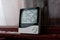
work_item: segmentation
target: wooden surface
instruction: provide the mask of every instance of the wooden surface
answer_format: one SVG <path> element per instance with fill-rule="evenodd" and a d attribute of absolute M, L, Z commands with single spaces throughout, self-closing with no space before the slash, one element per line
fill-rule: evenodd
<path fill-rule="evenodd" d="M 60 25 L 60 18 L 49 18 L 49 24 L 52 25 Z"/>
<path fill-rule="evenodd" d="M 13 31 L 17 32 L 18 30 L 18 28 L 0 28 L 0 31 Z"/>
<path fill-rule="evenodd" d="M 55 33 L 59 34 L 60 32 L 60 26 L 58 25 L 52 25 L 48 26 L 44 26 L 45 28 L 43 30 L 45 29 L 47 33 L 52 34 L 52 33 L 55 34 Z M 17 32 L 18 30 L 18 28 L 0 28 L 0 31 L 12 31 Z"/>
<path fill-rule="evenodd" d="M 53 26 L 55 25 L 52 25 L 48 26 L 44 26 L 45 28 L 43 30 L 45 29 L 47 33 L 52 34 L 52 33 L 55 34 L 57 33 L 58 35 L 60 32 L 60 26 L 59 25 L 57 26 L 58 25 Z M 17 32 L 18 30 L 18 28 L 0 28 L 0 31 L 12 31 Z"/>
<path fill-rule="evenodd" d="M 51 34 L 39 35 L 34 35 L 22 34 L 12 34 L 0 33 L 0 37 L 11 38 L 16 38 L 20 39 L 20 38 L 24 39 L 28 39 L 37 40 L 58 40 L 59 39 L 60 40 L 60 34 Z"/>
<path fill-rule="evenodd" d="M 0 38 L 1 36 L 3 40 L 6 38 L 11 38 L 18 39 L 16 38 L 21 39 L 25 39 L 38 40 L 60 40 L 60 33 L 59 35 L 60 31 L 60 26 L 48 26 L 47 28 L 48 34 L 43 34 L 37 35 L 33 35 L 29 34 L 31 35 L 25 34 L 21 34 L 17 33 L 19 34 L 15 34 L 5 33 L 9 31 L 13 31 L 11 30 L 15 31 L 13 30 L 17 31 L 19 29 L 17 28 L 0 28 L 0 30 L 4 31 L 5 29 L 6 32 L 4 33 L 1 32 L 0 34 Z"/>
<path fill-rule="evenodd" d="M 58 25 L 54 25 L 56 26 L 52 25 L 48 27 L 47 30 L 49 34 L 60 34 L 60 26 Z"/>
<path fill-rule="evenodd" d="M 18 26 L 0 26 L 0 31 L 13 31 L 17 32 L 18 30 Z"/>

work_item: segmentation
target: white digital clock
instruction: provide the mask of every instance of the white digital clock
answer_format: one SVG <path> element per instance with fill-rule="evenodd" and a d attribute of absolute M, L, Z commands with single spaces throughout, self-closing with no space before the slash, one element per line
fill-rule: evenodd
<path fill-rule="evenodd" d="M 39 30 L 40 26 L 40 17 L 38 16 L 40 16 L 39 12 L 39 8 L 37 7 L 38 8 L 34 8 L 22 9 L 20 11 L 20 17 L 19 24 L 19 28 L 18 32 L 23 33 L 24 33 L 27 34 L 25 33 L 30 34 L 39 34 L 40 32 L 39 33 L 40 29 Z"/>

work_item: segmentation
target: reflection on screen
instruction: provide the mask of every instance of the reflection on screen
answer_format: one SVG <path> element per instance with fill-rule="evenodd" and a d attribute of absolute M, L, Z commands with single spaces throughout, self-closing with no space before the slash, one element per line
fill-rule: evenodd
<path fill-rule="evenodd" d="M 30 26 L 36 23 L 37 23 L 37 10 L 36 9 L 33 9 L 29 10 L 23 10 L 21 17 L 21 26 L 24 27 Z"/>
<path fill-rule="evenodd" d="M 32 10 L 34 9 L 30 10 L 24 10 L 22 14 L 21 23 L 36 23 L 37 21 L 37 10 L 36 9 Z"/>

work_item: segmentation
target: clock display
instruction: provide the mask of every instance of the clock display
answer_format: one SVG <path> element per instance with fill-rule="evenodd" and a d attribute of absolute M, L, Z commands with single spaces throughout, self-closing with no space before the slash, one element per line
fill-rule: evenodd
<path fill-rule="evenodd" d="M 23 10 L 21 17 L 21 27 L 23 28 L 31 26 L 37 23 L 37 10 L 36 9 L 32 9 L 30 10 Z"/>
<path fill-rule="evenodd" d="M 37 22 L 37 10 L 33 9 L 35 10 L 24 10 L 22 14 L 21 23 L 28 23 L 32 24 L 33 22 L 33 24 Z"/>
<path fill-rule="evenodd" d="M 35 7 L 33 8 L 28 8 L 20 9 L 20 16 L 19 23 L 19 27 L 18 31 L 19 33 L 32 34 L 39 34 L 40 32 L 40 28 L 41 24 L 40 26 L 41 22 L 40 24 L 41 20 L 40 21 L 41 17 L 41 9 L 39 7 Z"/>

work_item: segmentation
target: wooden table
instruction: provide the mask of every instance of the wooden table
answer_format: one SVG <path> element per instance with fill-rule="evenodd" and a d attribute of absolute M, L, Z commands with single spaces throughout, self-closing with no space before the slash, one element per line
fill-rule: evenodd
<path fill-rule="evenodd" d="M 12 39 L 16 40 L 19 39 L 17 40 L 22 39 L 26 40 L 24 39 L 31 40 L 60 40 L 60 26 L 50 26 L 46 28 L 48 33 L 49 34 L 43 34 L 37 35 L 33 35 L 29 34 L 31 35 L 27 34 L 15 34 L 5 33 L 8 31 L 13 31 L 17 32 L 18 30 L 18 28 L 0 28 L 0 31 L 7 31 L 4 33 L 1 32 L 0 35 L 0 40 L 9 40 L 10 39 L 11 40 Z"/>
<path fill-rule="evenodd" d="M 31 35 L 27 34 L 16 34 L 4 33 L 0 33 L 0 37 L 7 39 L 6 40 L 10 38 L 11 39 L 17 39 L 15 40 L 19 39 L 23 39 L 36 40 L 60 40 L 60 34 L 50 34 L 38 35 L 33 35 L 29 34 Z"/>

